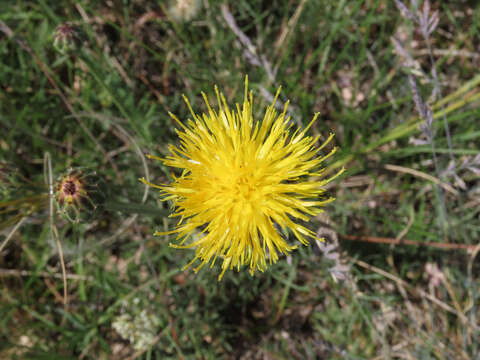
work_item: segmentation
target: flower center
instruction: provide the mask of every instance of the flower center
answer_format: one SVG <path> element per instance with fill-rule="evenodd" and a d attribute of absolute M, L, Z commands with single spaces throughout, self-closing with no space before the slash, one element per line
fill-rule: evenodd
<path fill-rule="evenodd" d="M 248 177 L 244 176 L 239 176 L 236 181 L 236 185 L 235 188 L 238 192 L 239 197 L 240 197 L 247 201 L 250 201 L 252 196 L 255 191 L 255 184 L 252 184 L 252 182 Z"/>
<path fill-rule="evenodd" d="M 77 191 L 77 187 L 74 181 L 70 180 L 69 180 L 65 182 L 63 186 L 63 190 L 66 196 L 67 195 L 75 195 L 76 191 Z"/>

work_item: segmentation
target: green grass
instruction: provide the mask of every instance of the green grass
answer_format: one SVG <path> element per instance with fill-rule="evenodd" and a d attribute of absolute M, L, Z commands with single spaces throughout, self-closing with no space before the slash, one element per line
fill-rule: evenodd
<path fill-rule="evenodd" d="M 408 139 L 421 136 L 406 73 L 390 39 L 406 35 L 407 48 L 428 75 L 431 67 L 421 37 L 410 22 L 400 16 L 392 1 L 238 1 L 228 6 L 237 24 L 276 72 L 273 80 L 263 66 L 254 66 L 244 57 L 245 49 L 224 20 L 219 2 L 205 1 L 192 21 L 180 22 L 166 16 L 167 3 L 137 0 L 105 2 L 64 1 L 8 1 L 0 21 L 14 32 L 15 39 L 0 30 L 0 162 L 0 185 L 0 244 L 9 239 L 0 256 L 0 359 L 215 359 L 219 358 L 244 359 L 383 359 L 402 357 L 416 359 L 465 359 L 479 357 L 478 291 L 480 284 L 478 259 L 462 250 L 446 250 L 402 244 L 392 245 L 345 240 L 347 236 L 402 238 L 418 242 L 479 244 L 479 176 L 467 171 L 459 172 L 468 189 L 438 197 L 432 181 L 384 168 L 390 163 L 435 176 L 430 146 L 413 146 Z M 199 92 L 204 91 L 214 103 L 214 84 L 221 88 L 230 103 L 242 102 L 244 78 L 247 74 L 254 93 L 254 112 L 259 118 L 269 101 L 262 96 L 262 87 L 272 94 L 282 85 L 281 103 L 289 99 L 295 123 L 307 125 L 316 111 L 322 113 L 310 132 L 326 137 L 333 130 L 340 150 L 328 165 L 329 172 L 345 164 L 347 171 L 329 190 L 337 199 L 326 208 L 330 225 L 340 238 L 341 260 L 350 265 L 349 278 L 336 284 L 329 272 L 331 264 L 314 245 L 294 251 L 290 260 L 282 259 L 264 273 L 251 277 L 247 271 L 227 272 L 222 282 L 216 280 L 220 268 L 181 271 L 194 254 L 191 250 L 179 251 L 168 246 L 174 237 L 153 237 L 153 231 L 173 228 L 168 208 L 151 189 L 148 193 L 138 179 L 149 174 L 153 183 L 167 182 L 172 172 L 158 162 L 144 159 L 143 154 L 164 155 L 177 139 L 169 110 L 183 120 L 190 116 L 181 94 L 187 95 L 198 114 L 206 109 Z M 449 153 L 442 117 L 445 113 L 452 135 L 454 155 L 459 165 L 466 156 L 475 156 L 480 150 L 478 57 L 434 53 L 444 96 L 444 109 L 437 100 L 432 104 L 435 115 L 435 143 L 441 169 L 448 167 Z M 49 219 L 44 157 L 51 156 L 52 176 L 58 178 L 73 166 L 98 172 L 109 200 L 104 208 L 74 225 L 57 214 Z M 431 38 L 434 50 L 452 48 L 475 56 L 480 38 L 480 9 L 472 2 L 462 1 L 432 5 L 440 14 L 440 25 Z M 155 318 L 154 345 L 140 352 L 112 326 L 123 313 L 132 320 L 143 310 Z M 59 54 L 52 45 L 56 27 L 67 20 L 76 25 L 83 37 L 79 48 L 69 54 Z M 64 308 L 61 262 L 52 228 L 57 229 L 66 267 L 69 304 Z M 437 263 L 445 279 L 432 289 L 425 265 Z M 431 84 L 419 84 L 425 97 L 430 94 Z M 308 226 L 316 231 L 321 225 L 315 218 Z M 444 205 L 448 222 L 439 216 Z M 12 227 L 24 217 L 24 221 L 15 232 Z"/>

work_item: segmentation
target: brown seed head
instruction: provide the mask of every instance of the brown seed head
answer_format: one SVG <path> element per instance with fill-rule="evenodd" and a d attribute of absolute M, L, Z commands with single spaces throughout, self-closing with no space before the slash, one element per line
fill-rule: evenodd
<path fill-rule="evenodd" d="M 67 195 L 75 195 L 76 191 L 77 191 L 77 187 L 74 181 L 70 180 L 67 180 L 63 185 L 63 192 Z"/>

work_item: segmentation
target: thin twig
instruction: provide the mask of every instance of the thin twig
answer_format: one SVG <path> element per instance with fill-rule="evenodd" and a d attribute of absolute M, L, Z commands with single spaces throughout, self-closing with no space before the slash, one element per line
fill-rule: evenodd
<path fill-rule="evenodd" d="M 63 279 L 65 275 L 57 273 L 50 273 L 43 271 L 38 272 L 34 271 L 25 270 L 11 269 L 0 269 L 0 277 L 20 276 L 24 277 L 35 276 L 47 278 Z M 93 277 L 74 274 L 66 274 L 67 279 L 83 281 L 92 281 L 96 280 Z"/>
<path fill-rule="evenodd" d="M 477 245 L 460 244 L 452 243 L 446 243 L 424 242 L 405 239 L 402 239 L 401 242 L 393 238 L 382 237 L 368 236 L 358 236 L 352 235 L 340 234 L 340 237 L 345 240 L 354 241 L 359 241 L 384 244 L 421 246 L 430 247 L 436 248 L 444 250 L 465 250 L 468 252 L 473 252 Z"/>
<path fill-rule="evenodd" d="M 63 277 L 63 302 L 66 312 L 68 307 L 68 295 L 66 270 L 63 253 L 62 246 L 59 237 L 58 231 L 55 225 L 54 220 L 54 201 L 53 180 L 53 176 L 51 164 L 51 160 L 49 152 L 46 152 L 44 156 L 44 171 L 45 181 L 47 185 L 49 193 L 49 223 L 52 236 L 55 239 L 57 248 L 59 253 L 59 257 L 61 265 Z"/>
<path fill-rule="evenodd" d="M 276 70 L 272 68 L 271 64 L 264 55 L 258 55 L 256 48 L 251 41 L 246 35 L 238 26 L 233 16 L 229 10 L 226 4 L 221 4 L 221 10 L 223 17 L 228 25 L 232 31 L 237 37 L 240 42 L 245 48 L 244 55 L 251 64 L 255 66 L 262 66 L 264 69 L 270 81 L 274 84 L 276 76 Z"/>
<path fill-rule="evenodd" d="M 476 60 L 480 58 L 480 54 L 473 52 L 468 51 L 464 49 L 432 49 L 431 52 L 434 56 L 438 56 L 451 57 L 470 58 Z M 427 49 L 421 49 L 413 51 L 414 55 L 422 56 L 429 55 L 430 55 L 430 51 L 427 47 Z"/>
<path fill-rule="evenodd" d="M 397 242 L 401 242 L 402 240 L 408 232 L 411 227 L 413 224 L 415 219 L 413 207 L 410 207 L 410 216 L 407 224 L 400 232 L 395 238 L 395 239 Z"/>
<path fill-rule="evenodd" d="M 21 226 L 25 221 L 26 219 L 26 217 L 22 217 L 17 223 L 7 236 L 6 238 L 0 246 L 0 254 L 9 241 L 13 236 L 13 235 Z"/>
<path fill-rule="evenodd" d="M 428 180 L 441 187 L 445 190 L 451 193 L 456 196 L 458 196 L 458 191 L 454 189 L 451 185 L 443 182 L 435 177 L 420 171 L 413 169 L 401 166 L 390 164 L 383 166 L 388 170 L 406 173 Z"/>
<path fill-rule="evenodd" d="M 364 268 L 377 273 L 385 277 L 398 283 L 414 292 L 418 293 L 422 297 L 427 299 L 438 306 L 446 311 L 456 315 L 463 323 L 471 326 L 477 330 L 478 326 L 474 324 L 470 324 L 467 317 L 462 313 L 458 311 L 454 308 L 444 302 L 422 290 L 414 287 L 408 283 L 404 280 L 386 271 L 360 260 L 352 259 L 354 263 Z"/>
<path fill-rule="evenodd" d="M 287 48 L 284 44 L 288 37 L 290 37 L 292 33 L 298 22 L 300 16 L 307 1 L 306 0 L 302 0 L 298 6 L 294 13 L 286 25 L 282 30 L 278 38 L 275 42 L 274 45 L 277 57 L 280 57 L 280 50 Z"/>

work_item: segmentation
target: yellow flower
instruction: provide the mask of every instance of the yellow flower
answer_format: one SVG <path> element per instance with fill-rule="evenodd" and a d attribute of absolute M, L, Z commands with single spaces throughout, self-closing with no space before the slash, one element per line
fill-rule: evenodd
<path fill-rule="evenodd" d="M 175 177 L 170 185 L 155 185 L 141 178 L 144 183 L 160 189 L 164 201 L 171 200 L 176 210 L 171 216 L 180 218 L 174 230 L 167 232 L 156 232 L 155 236 L 176 233 L 180 244 L 169 244 L 176 248 L 196 248 L 195 256 L 185 269 L 198 259 L 202 263 L 195 269 L 195 273 L 208 262 L 213 266 L 219 255 L 223 260 L 220 281 L 227 269 L 235 267 L 239 270 L 241 265 L 248 264 L 252 275 L 256 270 L 263 271 L 278 260 L 280 254 L 287 254 L 298 246 L 288 243 L 284 234 L 290 231 L 304 246 L 309 244 L 308 238 L 315 239 L 315 232 L 300 224 L 299 221 L 308 222 L 309 218 L 322 212 L 321 207 L 335 199 L 325 196 L 323 186 L 342 173 L 343 169 L 332 178 L 322 179 L 321 163 L 335 152 L 335 148 L 323 157 L 317 154 L 334 138 L 332 133 L 320 147 L 314 146 L 320 138 L 305 135 L 307 131 L 317 118 L 317 113 L 305 129 L 293 131 L 290 118 L 286 117 L 287 103 L 282 113 L 278 115 L 274 106 L 281 89 L 279 89 L 273 102 L 267 109 L 262 122 L 255 121 L 252 114 L 253 92 L 248 93 L 248 80 L 246 77 L 244 102 L 242 108 L 237 104 L 235 110 L 229 108 L 222 93 L 215 87 L 219 107 L 218 112 L 212 109 L 205 94 L 202 94 L 209 112 L 201 117 L 194 112 L 188 100 L 184 97 L 193 118 L 184 125 L 175 115 L 169 113 L 182 129 L 176 131 L 180 139 L 180 146 L 169 145 L 170 154 L 166 158 L 148 157 L 162 161 L 165 165 L 183 170 L 180 177 Z"/>

